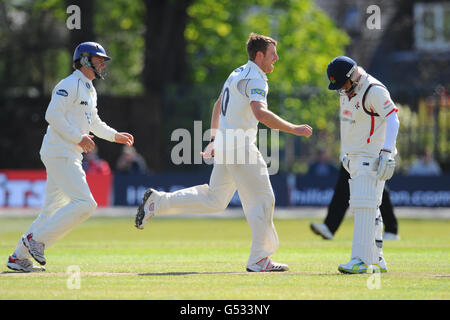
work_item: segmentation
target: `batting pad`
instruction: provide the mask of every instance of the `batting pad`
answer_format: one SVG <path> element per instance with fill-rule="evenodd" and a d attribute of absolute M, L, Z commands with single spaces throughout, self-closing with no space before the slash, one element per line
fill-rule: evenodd
<path fill-rule="evenodd" d="M 383 253 L 382 249 L 383 245 L 382 235 L 383 229 L 383 221 L 380 209 L 378 209 L 377 212 L 375 222 L 375 251 L 376 249 L 378 259 L 380 258 L 383 257 Z M 377 264 L 378 262 L 379 261 L 377 259 Z"/>
<path fill-rule="evenodd" d="M 353 210 L 354 214 L 354 229 L 352 247 L 352 258 L 360 258 L 365 264 L 370 265 L 378 263 L 379 249 L 376 245 L 375 236 L 377 232 L 376 227 L 377 227 L 376 223 L 380 221 L 377 220 L 378 209 L 367 209 L 359 208 Z"/>
<path fill-rule="evenodd" d="M 351 208 L 371 208 L 375 209 L 381 204 L 382 190 L 384 186 L 381 181 L 372 176 L 368 174 L 363 174 L 355 177 L 349 180 L 350 194 L 350 199 L 349 203 Z M 381 192 L 379 191 L 381 186 Z"/>

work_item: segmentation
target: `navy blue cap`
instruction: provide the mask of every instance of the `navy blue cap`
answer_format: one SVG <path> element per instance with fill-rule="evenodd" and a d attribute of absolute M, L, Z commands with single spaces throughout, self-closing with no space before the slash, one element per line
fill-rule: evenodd
<path fill-rule="evenodd" d="M 356 62 L 352 59 L 346 56 L 340 56 L 333 59 L 328 66 L 327 71 L 328 78 L 330 81 L 328 88 L 330 90 L 336 90 L 341 89 L 350 77 L 354 70 L 357 66 Z"/>

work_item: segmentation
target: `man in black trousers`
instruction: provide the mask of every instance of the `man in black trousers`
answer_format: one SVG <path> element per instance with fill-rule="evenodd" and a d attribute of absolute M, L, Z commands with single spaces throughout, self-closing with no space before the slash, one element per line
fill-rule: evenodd
<path fill-rule="evenodd" d="M 335 188 L 333 197 L 328 207 L 327 215 L 323 223 L 311 223 L 310 226 L 311 230 L 316 234 L 320 235 L 324 239 L 330 240 L 334 238 L 334 235 L 341 223 L 349 206 L 350 193 L 348 180 L 350 179 L 350 175 L 345 168 L 341 165 L 337 182 Z M 395 216 L 387 187 L 384 187 L 382 201 L 380 209 L 385 228 L 383 238 L 383 240 L 398 240 L 401 238 L 398 234 L 398 224 Z"/>

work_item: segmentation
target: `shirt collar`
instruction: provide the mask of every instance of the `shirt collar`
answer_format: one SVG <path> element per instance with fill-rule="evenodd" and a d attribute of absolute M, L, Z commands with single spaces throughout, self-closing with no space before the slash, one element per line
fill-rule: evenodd
<path fill-rule="evenodd" d="M 84 82 L 89 84 L 92 85 L 92 81 L 87 78 L 81 71 L 77 69 L 72 73 L 75 75 Z"/>
<path fill-rule="evenodd" d="M 263 79 L 267 81 L 268 80 L 267 76 L 261 69 L 257 64 L 250 60 L 249 60 L 247 64 L 247 65 L 251 65 L 249 66 L 255 67 L 258 72 L 263 78 Z"/>
<path fill-rule="evenodd" d="M 360 93 L 362 89 L 365 89 L 366 84 L 368 77 L 368 76 L 367 72 L 363 69 L 359 67 L 358 71 L 361 73 L 360 77 L 357 81 L 358 83 L 356 87 L 354 92 L 358 94 L 359 93 Z"/>

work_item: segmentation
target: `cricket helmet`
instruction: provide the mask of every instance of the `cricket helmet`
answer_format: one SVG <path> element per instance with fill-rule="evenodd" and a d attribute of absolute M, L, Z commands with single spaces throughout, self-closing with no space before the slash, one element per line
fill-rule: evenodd
<path fill-rule="evenodd" d="M 106 53 L 105 49 L 99 44 L 95 42 L 83 42 L 77 46 L 74 52 L 73 57 L 74 67 L 77 60 L 83 67 L 92 68 L 97 78 L 104 79 L 105 73 L 103 72 L 99 72 L 93 64 L 91 59 L 95 56 L 98 57 L 103 57 L 105 62 L 112 59 Z"/>
<path fill-rule="evenodd" d="M 357 63 L 352 59 L 346 56 L 340 56 L 333 59 L 329 64 L 327 70 L 327 75 L 330 82 L 328 88 L 330 90 L 338 90 L 342 88 L 349 78 L 351 80 L 351 74 L 355 71 L 357 67 Z"/>

